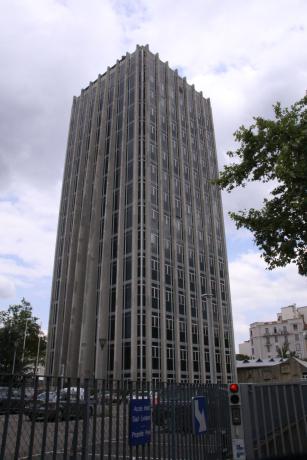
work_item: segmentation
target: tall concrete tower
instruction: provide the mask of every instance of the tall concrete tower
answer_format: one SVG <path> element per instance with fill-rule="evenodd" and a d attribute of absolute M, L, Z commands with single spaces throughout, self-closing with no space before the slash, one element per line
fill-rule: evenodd
<path fill-rule="evenodd" d="M 137 46 L 136 52 L 125 56 L 73 99 L 63 184 L 55 258 L 48 340 L 47 373 L 57 375 L 133 380 L 192 382 L 226 382 L 234 377 L 234 347 L 230 295 L 220 191 L 209 181 L 218 175 L 212 115 L 210 101 L 200 94 L 156 55 L 151 53 L 147 46 Z"/>

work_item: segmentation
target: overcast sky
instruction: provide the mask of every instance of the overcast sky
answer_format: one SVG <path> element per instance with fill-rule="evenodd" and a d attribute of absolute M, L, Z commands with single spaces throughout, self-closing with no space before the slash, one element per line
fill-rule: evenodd
<path fill-rule="evenodd" d="M 60 194 L 72 98 L 125 53 L 134 51 L 136 44 L 149 44 L 151 51 L 159 53 L 162 60 L 167 61 L 209 98 L 212 103 L 220 167 L 226 162 L 226 151 L 234 147 L 233 132 L 242 124 L 249 125 L 254 115 L 271 116 L 273 103 L 278 100 L 286 106 L 303 97 L 307 88 L 307 0 L 149 0 L 123 1 L 117 0 L 0 0 L 0 305 L 0 310 L 24 297 L 33 304 L 35 314 L 42 320 L 45 330 L 48 323 L 51 281 Z M 223 196 L 226 227 L 235 335 L 237 343 L 247 339 L 249 322 L 274 319 L 280 307 L 294 303 L 298 306 L 307 305 L 307 279 L 298 275 L 295 266 L 268 272 L 248 231 L 236 231 L 227 216 L 227 211 L 260 205 L 267 190 L 262 183 Z"/>

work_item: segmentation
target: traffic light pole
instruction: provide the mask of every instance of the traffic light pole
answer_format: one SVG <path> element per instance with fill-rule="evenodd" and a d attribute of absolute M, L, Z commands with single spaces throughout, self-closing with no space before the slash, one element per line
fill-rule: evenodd
<path fill-rule="evenodd" d="M 233 383 L 228 386 L 229 398 L 230 417 L 231 429 L 232 446 L 233 454 L 233 460 L 246 460 L 243 422 L 241 400 L 240 388 L 237 383 Z"/>

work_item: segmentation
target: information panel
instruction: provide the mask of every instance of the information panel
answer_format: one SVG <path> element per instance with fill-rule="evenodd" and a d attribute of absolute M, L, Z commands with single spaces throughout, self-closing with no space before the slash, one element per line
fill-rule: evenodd
<path fill-rule="evenodd" d="M 131 446 L 142 445 L 150 442 L 151 436 L 151 402 L 149 398 L 145 398 L 143 399 L 134 399 L 130 400 L 129 435 L 129 442 Z"/>

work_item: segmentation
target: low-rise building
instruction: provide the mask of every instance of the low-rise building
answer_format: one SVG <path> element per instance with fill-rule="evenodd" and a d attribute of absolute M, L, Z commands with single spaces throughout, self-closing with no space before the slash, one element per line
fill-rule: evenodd
<path fill-rule="evenodd" d="M 239 345 L 239 353 L 247 355 L 255 359 L 259 358 L 263 360 L 273 358 L 278 356 L 281 350 L 288 350 L 289 354 L 295 354 L 296 358 L 307 359 L 307 306 L 297 308 L 294 304 L 286 307 L 281 308 L 281 310 L 277 315 L 277 320 L 269 322 L 255 322 L 250 325 L 250 339 Z"/>
<path fill-rule="evenodd" d="M 274 358 L 263 360 L 260 359 L 254 360 L 237 361 L 237 367 L 238 383 L 278 383 L 291 382 L 305 380 L 307 381 L 307 362 L 294 357 L 289 358 Z"/>

